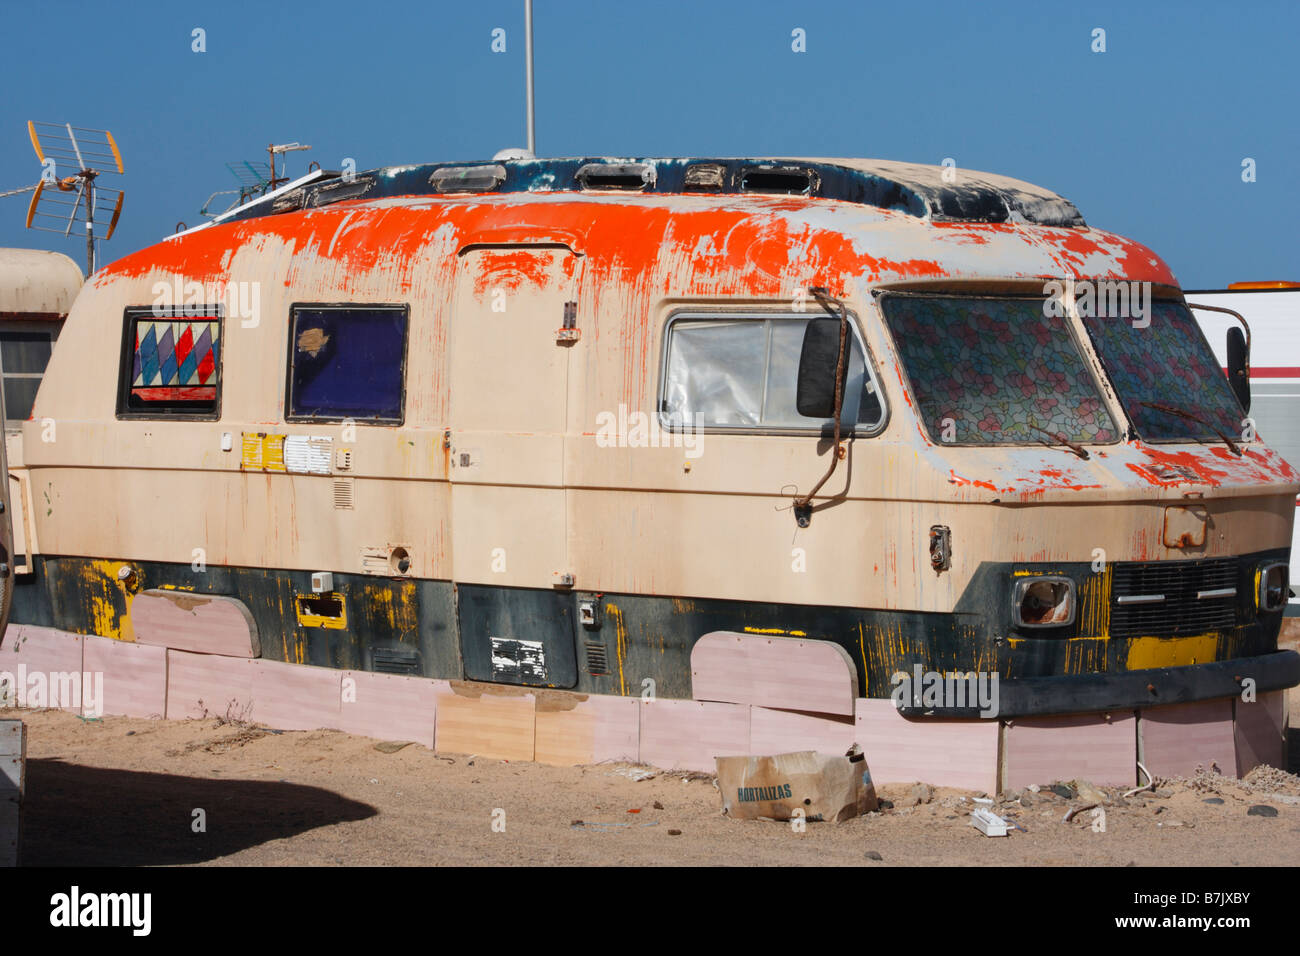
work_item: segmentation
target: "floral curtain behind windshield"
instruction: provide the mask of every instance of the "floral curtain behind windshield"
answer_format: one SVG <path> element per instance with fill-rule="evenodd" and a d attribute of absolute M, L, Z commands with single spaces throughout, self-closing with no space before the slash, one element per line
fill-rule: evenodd
<path fill-rule="evenodd" d="M 886 296 L 883 310 L 906 370 L 923 419 L 934 440 L 973 443 L 1050 441 L 1043 431 L 1077 442 L 1111 442 L 1117 438 L 1116 429 L 1098 394 L 1096 384 L 1062 318 L 1046 316 L 1042 299 L 1001 300 L 919 296 Z"/>
<path fill-rule="evenodd" d="M 1240 436 L 1244 414 L 1231 391 L 1224 374 L 1189 311 L 1177 302 L 1154 302 L 1148 326 L 1123 318 L 1086 318 L 1085 324 L 1106 370 L 1139 436 L 1155 440 L 1215 440 L 1215 428 L 1229 436 Z M 1170 410 L 1173 409 L 1205 419 L 1201 423 Z M 1165 407 L 1156 409 L 1145 402 Z"/>

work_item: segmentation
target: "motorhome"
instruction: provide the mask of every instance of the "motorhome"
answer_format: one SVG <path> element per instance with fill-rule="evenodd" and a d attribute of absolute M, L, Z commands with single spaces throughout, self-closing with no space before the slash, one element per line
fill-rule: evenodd
<path fill-rule="evenodd" d="M 222 219 L 119 259 L 90 277 L 70 312 L 25 426 L 15 474 L 25 483 L 31 566 L 16 581 L 13 620 L 46 638 L 164 648 L 168 715 L 182 675 L 226 657 L 321 675 L 393 676 L 454 684 L 460 699 L 529 699 L 537 749 L 548 694 L 636 704 L 643 760 L 655 717 L 676 702 L 747 706 L 743 735 L 727 712 L 693 709 L 678 736 L 721 752 L 757 751 L 759 710 L 829 717 L 817 733 L 878 735 L 873 768 L 918 727 L 946 733 L 947 760 L 992 754 L 1000 785 L 1033 720 L 1060 730 L 1037 756 L 1070 754 L 1069 733 L 1119 726 L 1104 742 L 1129 780 L 1148 725 L 1147 764 L 1156 772 L 1166 729 L 1203 724 L 1228 742 L 1223 770 L 1242 763 L 1243 740 L 1276 762 L 1287 688 L 1300 682 L 1300 656 L 1278 649 L 1299 475 L 1262 436 L 1243 432 L 1242 396 L 1200 330 L 1168 265 L 1142 244 L 1089 226 L 1069 200 L 1023 181 L 972 171 L 861 159 L 591 158 L 398 166 L 293 185 Z M 900 674 L 997 676 L 994 713 L 940 696 L 896 695 Z"/>

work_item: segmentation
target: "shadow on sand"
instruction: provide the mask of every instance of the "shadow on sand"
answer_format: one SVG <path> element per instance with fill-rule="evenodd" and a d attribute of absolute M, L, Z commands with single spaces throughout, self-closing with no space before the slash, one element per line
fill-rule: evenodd
<path fill-rule="evenodd" d="M 53 759 L 28 759 L 22 826 L 21 863 L 26 866 L 145 866 L 190 864 L 213 860 L 269 841 L 290 837 L 321 826 L 367 819 L 379 813 L 374 807 L 316 787 L 271 781 L 209 779 L 116 769 L 90 768 Z M 191 828 L 196 807 L 205 810 L 207 832 L 195 833 Z"/>

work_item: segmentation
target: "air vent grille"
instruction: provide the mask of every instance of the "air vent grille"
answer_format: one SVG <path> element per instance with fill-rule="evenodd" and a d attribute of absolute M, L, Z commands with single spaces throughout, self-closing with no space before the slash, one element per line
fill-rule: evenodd
<path fill-rule="evenodd" d="M 587 670 L 589 674 L 596 676 L 604 676 L 610 674 L 606 648 L 603 642 L 586 641 L 585 646 Z"/>
<path fill-rule="evenodd" d="M 333 494 L 334 506 L 336 510 L 350 510 L 354 509 L 353 496 L 353 478 L 335 478 L 333 484 Z"/>
<path fill-rule="evenodd" d="M 377 647 L 372 649 L 372 667 L 375 672 L 403 675 L 410 675 L 419 676 L 421 672 L 419 653 L 417 650 L 398 647 Z"/>

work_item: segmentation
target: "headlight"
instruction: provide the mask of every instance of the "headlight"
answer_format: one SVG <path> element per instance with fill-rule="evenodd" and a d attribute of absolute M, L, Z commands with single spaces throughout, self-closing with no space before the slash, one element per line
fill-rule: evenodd
<path fill-rule="evenodd" d="M 1075 616 L 1075 604 L 1074 583 L 1071 578 L 1054 576 L 1037 576 L 1016 580 L 1013 592 L 1013 616 L 1016 627 L 1034 628 L 1063 626 L 1073 623 Z"/>
<path fill-rule="evenodd" d="M 1264 612 L 1274 612 L 1282 610 L 1287 604 L 1289 597 L 1289 566 L 1285 563 L 1275 563 L 1262 566 L 1259 573 L 1258 609 Z"/>

